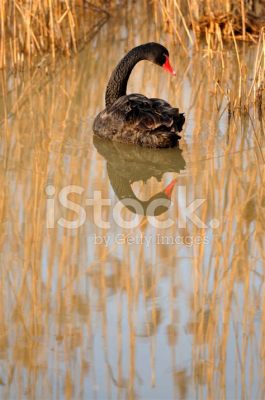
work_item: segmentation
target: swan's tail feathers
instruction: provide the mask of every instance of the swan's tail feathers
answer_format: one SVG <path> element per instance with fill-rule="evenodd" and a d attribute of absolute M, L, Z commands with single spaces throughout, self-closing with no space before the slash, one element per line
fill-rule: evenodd
<path fill-rule="evenodd" d="M 177 115 L 174 119 L 174 126 L 176 130 L 176 132 L 181 132 L 185 121 L 185 118 L 184 113 L 177 113 Z"/>

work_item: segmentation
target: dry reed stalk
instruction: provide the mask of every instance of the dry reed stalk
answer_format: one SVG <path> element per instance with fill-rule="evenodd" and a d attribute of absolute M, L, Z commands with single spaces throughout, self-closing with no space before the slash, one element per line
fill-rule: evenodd
<path fill-rule="evenodd" d="M 4 25 L 5 17 L 5 9 L 4 4 L 5 3 L 1 2 L 0 7 L 0 11 L 1 19 L 0 17 L 1 29 L 1 34 L 0 53 L 0 68 L 1 68 L 5 67 L 6 63 L 5 44 L 5 29 Z"/>
<path fill-rule="evenodd" d="M 178 0 L 174 0 L 174 6 L 176 7 L 177 11 L 179 14 L 184 27 L 187 35 L 190 41 L 191 45 L 193 45 L 193 43 L 194 43 L 192 38 L 188 27 L 184 16 L 183 15 L 183 14 L 178 3 Z"/>
<path fill-rule="evenodd" d="M 163 4 L 163 0 L 159 0 L 163 11 L 164 15 L 166 15 L 166 21 L 171 23 L 170 25 L 172 28 L 177 37 L 177 38 L 181 45 L 186 55 L 188 54 L 188 50 L 186 45 L 183 40 L 179 32 L 178 27 L 176 27 L 170 13 L 167 9 L 165 5 Z"/>
<path fill-rule="evenodd" d="M 231 25 L 230 24 L 231 33 L 232 31 L 232 36 L 235 48 L 236 55 L 238 66 L 239 83 L 238 90 L 238 98 L 241 103 L 242 95 L 242 66 L 239 54 L 237 43 L 235 38 L 233 26 Z"/>
<path fill-rule="evenodd" d="M 243 39 L 245 42 L 246 38 L 246 17 L 245 4 L 244 0 L 241 0 L 241 7 L 242 23 L 242 33 Z"/>

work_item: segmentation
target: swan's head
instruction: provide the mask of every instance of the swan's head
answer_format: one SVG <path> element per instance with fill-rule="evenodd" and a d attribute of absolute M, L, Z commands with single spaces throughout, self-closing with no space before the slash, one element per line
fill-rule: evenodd
<path fill-rule="evenodd" d="M 145 47 L 146 59 L 147 59 L 152 62 L 160 66 L 161 66 L 167 71 L 173 75 L 176 75 L 176 73 L 172 67 L 169 60 L 169 53 L 167 49 L 159 43 L 152 42 L 145 45 L 143 46 Z"/>

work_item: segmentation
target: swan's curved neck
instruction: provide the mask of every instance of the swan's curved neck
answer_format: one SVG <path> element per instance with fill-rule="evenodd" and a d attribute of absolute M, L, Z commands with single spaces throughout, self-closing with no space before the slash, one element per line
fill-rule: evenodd
<path fill-rule="evenodd" d="M 145 59 L 144 52 L 142 46 L 138 46 L 127 53 L 127 54 L 119 63 L 114 70 L 109 80 L 106 90 L 105 97 L 105 101 L 106 107 L 110 107 L 118 98 L 126 94 L 127 83 L 132 70 L 136 64 L 140 61 Z"/>

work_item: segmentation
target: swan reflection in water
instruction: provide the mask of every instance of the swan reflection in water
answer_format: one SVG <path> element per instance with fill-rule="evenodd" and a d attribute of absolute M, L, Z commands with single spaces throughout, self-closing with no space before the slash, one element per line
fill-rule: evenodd
<path fill-rule="evenodd" d="M 107 171 L 111 185 L 117 197 L 131 212 L 148 216 L 158 216 L 166 212 L 169 208 L 171 204 L 171 196 L 173 189 L 177 182 L 177 179 L 173 179 L 166 187 L 145 201 L 138 198 L 132 188 L 133 183 L 141 181 L 145 183 L 152 177 L 156 178 L 160 183 L 164 174 L 170 172 L 177 173 L 185 169 L 186 163 L 179 148 L 172 148 L 160 150 L 159 151 L 110 141 L 94 136 L 93 142 L 99 154 L 104 157 L 107 163 Z M 134 203 L 139 204 L 140 207 L 135 207 Z M 132 200 L 133 205 L 130 205 L 130 200 Z"/>

